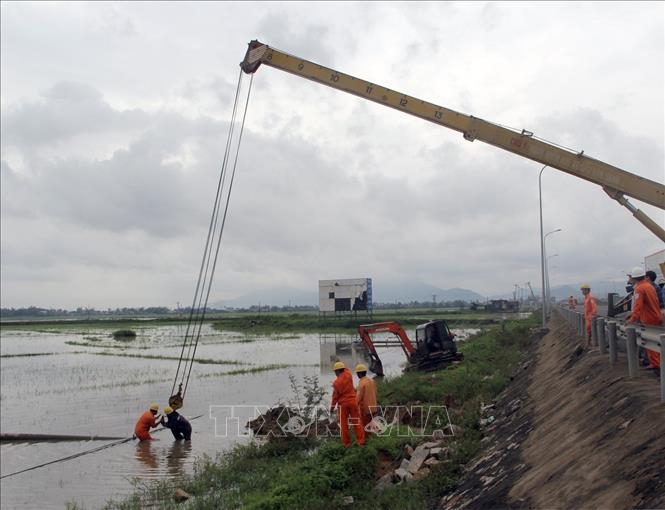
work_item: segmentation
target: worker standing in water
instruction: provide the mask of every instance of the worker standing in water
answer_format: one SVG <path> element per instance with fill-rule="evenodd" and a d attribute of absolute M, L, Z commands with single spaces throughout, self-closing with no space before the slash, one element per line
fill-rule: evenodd
<path fill-rule="evenodd" d="M 351 373 L 345 366 L 343 362 L 339 361 L 334 364 L 333 369 L 337 377 L 333 383 L 333 395 L 330 409 L 331 415 L 339 406 L 339 421 L 342 442 L 345 447 L 349 447 L 351 444 L 349 433 L 349 417 L 354 430 L 357 444 L 362 447 L 365 442 L 364 431 L 360 419 L 360 414 L 353 384 L 353 378 Z"/>
<path fill-rule="evenodd" d="M 591 346 L 591 326 L 593 319 L 593 317 L 597 315 L 597 301 L 595 297 L 591 293 L 591 287 L 587 284 L 583 284 L 580 289 L 584 297 L 584 313 L 586 324 L 587 339 L 586 346 L 589 347 Z"/>
<path fill-rule="evenodd" d="M 355 369 L 357 376 L 359 379 L 356 397 L 360 413 L 361 421 L 363 428 L 367 427 L 376 411 L 377 405 L 377 393 L 375 381 L 372 379 L 367 377 L 367 367 L 363 364 L 358 364 Z"/>
<path fill-rule="evenodd" d="M 164 410 L 164 416 L 162 417 L 161 424 L 165 427 L 170 429 L 175 439 L 180 440 L 190 441 L 191 439 L 192 428 L 190 423 L 186 418 L 170 407 L 168 405 Z"/>
<path fill-rule="evenodd" d="M 156 428 L 158 425 L 158 416 L 159 406 L 155 403 L 150 405 L 148 410 L 141 415 L 135 426 L 134 435 L 137 438 L 141 441 L 152 440 L 149 432 L 151 428 Z"/>

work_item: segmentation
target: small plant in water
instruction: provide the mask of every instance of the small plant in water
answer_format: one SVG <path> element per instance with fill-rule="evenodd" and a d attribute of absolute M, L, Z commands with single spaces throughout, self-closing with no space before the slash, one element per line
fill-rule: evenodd
<path fill-rule="evenodd" d="M 112 333 L 113 339 L 120 341 L 131 341 L 135 339 L 137 335 L 135 331 L 131 330 L 117 330 Z"/>

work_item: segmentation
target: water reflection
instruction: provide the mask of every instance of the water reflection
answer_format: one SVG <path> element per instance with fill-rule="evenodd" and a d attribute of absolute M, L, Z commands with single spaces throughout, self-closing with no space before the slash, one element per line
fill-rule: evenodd
<path fill-rule="evenodd" d="M 346 366 L 352 369 L 358 364 L 362 363 L 366 364 L 369 360 L 368 353 L 363 345 L 354 341 L 355 337 L 350 335 L 338 334 L 319 334 L 320 350 L 320 373 L 329 375 L 335 362 L 340 361 L 344 362 Z"/>
<path fill-rule="evenodd" d="M 150 470 L 157 470 L 159 466 L 156 453 L 152 445 L 152 441 L 141 441 L 136 445 L 135 457 Z"/>
<path fill-rule="evenodd" d="M 192 441 L 174 441 L 167 454 L 167 469 L 170 476 L 179 477 L 185 474 L 185 462 L 192 450 Z"/>

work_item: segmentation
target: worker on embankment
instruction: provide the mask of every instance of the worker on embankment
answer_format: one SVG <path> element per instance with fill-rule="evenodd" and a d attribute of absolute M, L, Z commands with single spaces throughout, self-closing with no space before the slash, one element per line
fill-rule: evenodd
<path fill-rule="evenodd" d="M 633 310 L 628 322 L 634 322 L 648 325 L 663 326 L 663 315 L 660 308 L 657 295 L 649 279 L 646 278 L 644 270 L 641 266 L 637 266 L 631 272 L 630 276 L 635 282 L 635 288 L 634 292 L 635 300 Z M 647 354 L 649 361 L 648 369 L 655 369 L 660 367 L 660 354 L 651 350 L 647 350 Z"/>
<path fill-rule="evenodd" d="M 591 347 L 591 328 L 593 317 L 597 315 L 597 300 L 591 293 L 591 289 L 588 284 L 584 284 L 579 288 L 584 296 L 584 314 L 586 323 L 587 341 L 586 346 Z"/>
<path fill-rule="evenodd" d="M 358 364 L 355 370 L 359 380 L 356 397 L 360 413 L 361 422 L 364 429 L 371 421 L 376 412 L 377 406 L 377 391 L 375 381 L 367 376 L 367 367 L 363 364 Z"/>
<path fill-rule="evenodd" d="M 158 425 L 158 414 L 159 408 L 158 404 L 154 403 L 150 405 L 148 410 L 141 415 L 135 426 L 134 435 L 137 438 L 141 441 L 152 440 L 149 432 L 151 428 L 156 428 Z"/>
<path fill-rule="evenodd" d="M 351 373 L 345 366 L 343 362 L 339 361 L 334 364 L 333 369 L 337 377 L 333 383 L 333 395 L 330 410 L 332 414 L 338 406 L 339 408 L 339 423 L 341 431 L 341 439 L 344 446 L 348 448 L 351 444 L 349 433 L 349 417 L 354 430 L 356 442 L 359 446 L 363 446 L 365 442 L 364 431 L 360 419 L 360 414 L 353 384 L 353 378 Z"/>
<path fill-rule="evenodd" d="M 571 295 L 568 300 L 568 308 L 571 310 L 576 311 L 577 307 L 577 300 Z"/>
<path fill-rule="evenodd" d="M 162 417 L 161 424 L 171 430 L 172 434 L 176 440 L 181 440 L 190 441 L 191 439 L 192 428 L 190 423 L 186 418 L 170 407 L 168 405 L 164 410 L 165 416 Z"/>

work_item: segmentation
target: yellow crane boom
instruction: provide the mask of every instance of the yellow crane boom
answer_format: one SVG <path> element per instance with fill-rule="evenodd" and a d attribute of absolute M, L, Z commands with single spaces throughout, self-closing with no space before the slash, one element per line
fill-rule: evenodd
<path fill-rule="evenodd" d="M 642 177 L 590 157 L 536 138 L 533 133 L 525 130 L 517 131 L 400 93 L 379 85 L 337 71 L 275 49 L 256 40 L 250 42 L 246 55 L 240 66 L 245 73 L 251 74 L 264 64 L 398 110 L 462 133 L 464 138 L 469 141 L 479 140 L 540 163 L 602 186 L 606 193 L 625 207 L 645 226 L 665 243 L 665 229 L 631 204 L 624 196 L 628 196 L 665 210 L 665 185 Z"/>

